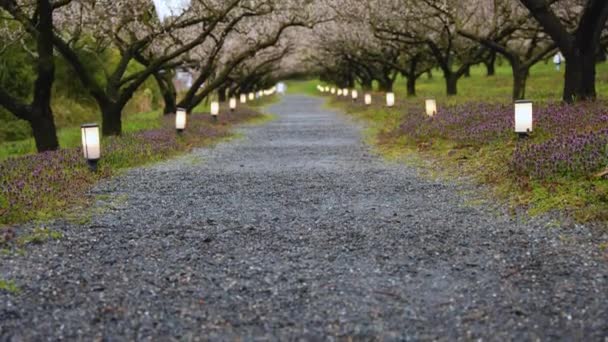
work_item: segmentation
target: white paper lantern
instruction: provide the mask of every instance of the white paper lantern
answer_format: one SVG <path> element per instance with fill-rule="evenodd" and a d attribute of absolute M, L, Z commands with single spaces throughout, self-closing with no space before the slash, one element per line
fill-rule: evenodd
<path fill-rule="evenodd" d="M 99 160 L 101 153 L 100 140 L 99 125 L 94 123 L 92 124 L 85 124 L 81 126 L 81 132 L 83 149 L 84 157 L 88 160 Z"/>
<path fill-rule="evenodd" d="M 436 100 L 434 99 L 427 99 L 425 102 L 425 104 L 426 114 L 431 117 L 435 116 L 437 113 L 437 107 Z"/>
<path fill-rule="evenodd" d="M 342 96 L 343 89 L 342 91 L 342 89 L 338 89 L 337 92 L 337 96 Z"/>
<path fill-rule="evenodd" d="M 241 94 L 240 97 L 240 102 L 241 104 L 245 104 L 247 101 L 247 96 L 245 94 Z"/>
<path fill-rule="evenodd" d="M 219 102 L 215 101 L 211 102 L 210 110 L 210 114 L 215 117 L 217 117 L 219 114 L 220 107 Z"/>
<path fill-rule="evenodd" d="M 99 125 L 95 123 L 91 124 L 87 124 L 81 125 L 81 131 L 82 145 L 84 156 L 91 170 L 96 171 L 97 169 L 97 163 L 101 156 L 101 149 L 100 138 Z"/>
<path fill-rule="evenodd" d="M 342 93 L 344 97 L 348 97 L 349 93 L 349 89 L 345 88 L 344 88 Z"/>
<path fill-rule="evenodd" d="M 372 98 L 371 94 L 365 94 L 365 98 L 364 100 L 366 105 L 371 105 L 372 103 Z"/>
<path fill-rule="evenodd" d="M 332 87 L 330 91 L 330 92 L 332 95 L 336 94 L 336 88 Z"/>
<path fill-rule="evenodd" d="M 186 127 L 187 123 L 187 112 L 186 110 L 182 108 L 178 108 L 176 112 L 176 117 L 175 126 L 178 133 L 180 133 L 184 131 Z"/>
<path fill-rule="evenodd" d="M 351 96 L 354 102 L 355 101 L 358 99 L 358 92 L 357 90 L 354 90 L 351 92 Z"/>
<path fill-rule="evenodd" d="M 515 101 L 515 132 L 522 135 L 532 132 L 533 128 L 533 105 L 532 101 L 526 100 Z"/>
<path fill-rule="evenodd" d="M 391 92 L 390 92 L 386 94 L 386 103 L 388 107 L 393 107 L 395 104 L 395 94 Z"/>
<path fill-rule="evenodd" d="M 229 107 L 231 111 L 234 111 L 235 110 L 237 106 L 237 102 L 236 97 L 235 99 L 234 97 L 229 100 Z"/>
<path fill-rule="evenodd" d="M 249 101 L 253 101 L 255 99 L 255 95 L 252 91 L 250 94 L 249 92 L 248 98 L 249 96 Z"/>

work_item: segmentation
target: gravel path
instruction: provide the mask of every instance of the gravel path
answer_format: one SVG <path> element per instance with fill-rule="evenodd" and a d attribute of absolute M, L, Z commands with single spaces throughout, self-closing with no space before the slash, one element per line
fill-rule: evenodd
<path fill-rule="evenodd" d="M 265 126 L 242 128 L 244 138 L 220 144 L 215 149 L 201 149 L 185 157 L 134 170 L 95 189 L 102 196 L 91 222 L 80 226 L 56 223 L 52 228 L 64 232 L 64 239 L 28 249 L 24 256 L 1 257 L 1 277 L 14 280 L 23 290 L 17 295 L 0 293 L 0 339 L 9 341 L 57 339 L 158 340 L 267 340 L 338 338 L 401 340 L 445 340 L 482 338 L 488 340 L 608 340 L 608 259 L 597 243 L 608 236 L 581 226 L 556 227 L 548 218 L 519 219 L 470 205 L 458 186 L 421 179 L 412 168 L 383 162 L 362 143 L 359 128 L 344 116 L 322 109 L 322 100 L 300 96 L 289 96 L 269 110 L 280 118 Z"/>

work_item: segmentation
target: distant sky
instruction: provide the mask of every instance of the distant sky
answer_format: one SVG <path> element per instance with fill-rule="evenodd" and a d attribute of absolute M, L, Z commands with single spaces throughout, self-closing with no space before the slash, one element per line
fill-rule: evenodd
<path fill-rule="evenodd" d="M 179 15 L 183 9 L 189 6 L 190 0 L 153 0 L 155 6 L 159 17 L 162 22 L 166 17 L 173 15 Z"/>

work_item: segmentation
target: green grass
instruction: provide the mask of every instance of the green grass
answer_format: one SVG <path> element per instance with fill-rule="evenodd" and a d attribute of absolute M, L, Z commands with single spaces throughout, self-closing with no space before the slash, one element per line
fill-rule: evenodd
<path fill-rule="evenodd" d="M 433 79 L 428 79 L 426 75 L 421 76 L 417 82 L 417 98 L 423 99 L 428 98 L 436 98 L 439 105 L 454 104 L 472 101 L 493 102 L 511 102 L 512 90 L 511 68 L 506 64 L 496 67 L 496 75 L 492 77 L 487 77 L 485 67 L 481 66 L 475 66 L 471 68 L 471 78 L 463 77 L 458 81 L 458 96 L 447 96 L 445 90 L 445 83 L 440 70 L 433 69 Z M 564 78 L 564 66 L 558 73 L 552 63 L 540 63 L 532 67 L 526 90 L 527 98 L 536 101 L 545 101 L 560 100 L 562 95 Z M 597 65 L 597 78 L 596 87 L 599 99 L 608 99 L 608 62 Z M 326 84 L 315 79 L 305 81 L 288 81 L 288 92 L 295 93 L 313 94 L 318 95 L 316 88 L 317 84 Z M 400 75 L 394 84 L 394 90 L 398 98 L 406 97 L 406 81 Z"/>
<path fill-rule="evenodd" d="M 286 82 L 287 90 L 287 94 L 302 94 L 313 95 L 318 94 L 318 90 L 316 88 L 318 84 L 322 83 L 317 80 L 310 80 L 308 81 L 290 81 Z"/>
<path fill-rule="evenodd" d="M 450 104 L 471 101 L 496 102 L 512 102 L 512 79 L 510 66 L 505 65 L 496 67 L 496 75 L 492 77 L 487 77 L 485 67 L 477 66 L 471 68 L 471 78 L 462 77 L 458 83 L 458 96 L 448 97 L 445 93 L 445 85 L 440 70 L 433 70 L 433 80 L 428 80 L 426 75 L 421 76 L 417 84 L 417 95 L 421 98 L 436 98 L 439 103 Z M 532 68 L 526 89 L 526 98 L 536 101 L 543 101 L 560 100 L 563 92 L 564 68 L 557 72 L 553 64 L 539 63 Z M 608 99 L 608 63 L 598 64 L 597 71 L 597 81 L 596 85 L 598 93 L 600 99 Z M 400 78 L 395 84 L 395 93 L 400 94 L 406 94 L 405 81 Z"/>
<path fill-rule="evenodd" d="M 163 113 L 159 110 L 149 112 L 129 115 L 123 118 L 123 133 L 130 133 L 158 128 L 162 125 L 160 119 Z M 34 138 L 29 139 L 12 142 L 7 142 L 0 144 L 0 161 L 4 160 L 12 156 L 17 156 L 36 153 Z M 58 140 L 62 148 L 71 148 L 81 146 L 81 136 L 80 127 L 70 127 L 58 130 Z"/>

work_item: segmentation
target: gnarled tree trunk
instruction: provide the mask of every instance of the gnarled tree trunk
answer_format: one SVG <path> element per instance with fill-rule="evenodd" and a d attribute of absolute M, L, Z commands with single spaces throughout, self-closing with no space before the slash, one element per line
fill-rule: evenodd
<path fill-rule="evenodd" d="M 121 135 L 122 131 L 122 108 L 124 107 L 117 103 L 109 102 L 108 102 L 100 106 L 102 114 L 102 132 L 103 136 L 117 136 Z"/>
<path fill-rule="evenodd" d="M 449 96 L 453 96 L 457 95 L 457 85 L 459 78 L 458 74 L 452 73 L 445 73 L 444 76 L 446 87 L 446 94 Z"/>
<path fill-rule="evenodd" d="M 172 81 L 172 75 L 169 73 L 161 74 L 158 72 L 154 73 L 155 80 L 156 80 L 164 102 L 164 106 L 163 113 L 167 115 L 176 113 L 177 109 L 177 92 L 174 85 Z"/>

